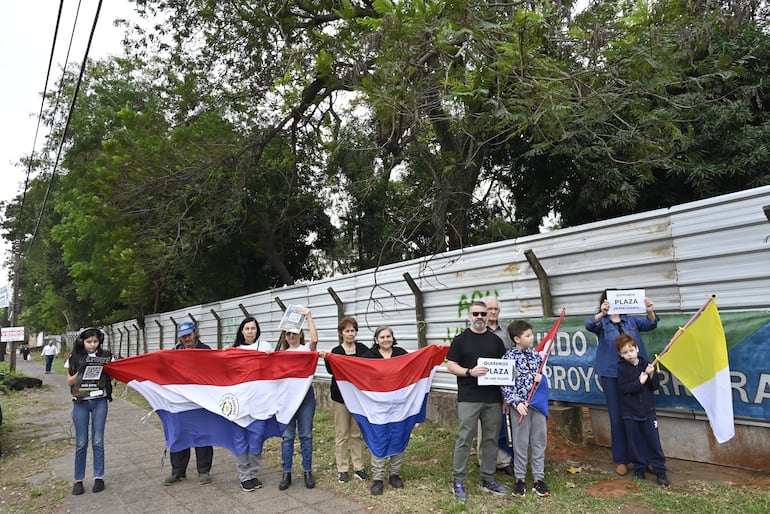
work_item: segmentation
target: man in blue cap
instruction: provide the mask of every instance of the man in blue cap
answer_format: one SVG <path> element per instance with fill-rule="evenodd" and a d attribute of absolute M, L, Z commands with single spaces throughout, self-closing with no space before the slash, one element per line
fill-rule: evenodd
<path fill-rule="evenodd" d="M 179 343 L 175 346 L 175 350 L 188 349 L 211 349 L 209 346 L 201 342 L 198 338 L 198 333 L 196 325 L 192 322 L 188 321 L 184 321 L 178 325 L 178 333 Z M 170 452 L 170 457 L 172 469 L 171 475 L 164 479 L 164 485 L 169 486 L 187 477 L 186 472 L 190 457 L 190 448 L 176 452 Z M 213 457 L 213 446 L 195 447 L 196 459 L 196 464 L 199 476 L 199 484 L 205 484 L 211 483 L 210 471 Z"/>

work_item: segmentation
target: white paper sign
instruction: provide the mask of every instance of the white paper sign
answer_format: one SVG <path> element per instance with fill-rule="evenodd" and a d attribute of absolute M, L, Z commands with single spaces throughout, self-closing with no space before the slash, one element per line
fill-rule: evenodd
<path fill-rule="evenodd" d="M 644 300 L 645 296 L 645 289 L 636 289 L 634 290 L 611 290 L 607 291 L 607 298 L 610 304 L 609 314 L 631 314 L 646 313 L 646 308 Z"/>
<path fill-rule="evenodd" d="M 21 341 L 25 341 L 25 327 L 2 327 L 0 330 L 0 337 L 3 342 Z"/>
<path fill-rule="evenodd" d="M 515 376 L 515 370 L 514 361 L 506 359 L 479 358 L 476 365 L 485 367 L 489 369 L 488 374 L 477 377 L 478 385 L 513 385 Z"/>

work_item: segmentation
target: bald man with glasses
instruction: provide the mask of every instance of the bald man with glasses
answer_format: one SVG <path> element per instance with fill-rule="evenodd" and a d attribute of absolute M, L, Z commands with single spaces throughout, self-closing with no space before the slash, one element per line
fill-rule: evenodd
<path fill-rule="evenodd" d="M 447 370 L 457 377 L 458 424 L 453 463 L 453 489 L 455 498 L 461 501 L 466 501 L 465 482 L 467 478 L 467 467 L 473 440 L 477 432 L 477 423 L 481 422 L 480 438 L 483 458 L 480 467 L 481 485 L 482 491 L 497 495 L 507 495 L 509 490 L 495 481 L 497 440 L 502 421 L 502 398 L 499 386 L 478 384 L 478 377 L 488 373 L 488 368 L 478 365 L 478 358 L 501 358 L 506 351 L 502 340 L 487 329 L 487 305 L 481 301 L 475 301 L 470 306 L 468 318 L 471 326 L 454 338 L 447 355 Z"/>

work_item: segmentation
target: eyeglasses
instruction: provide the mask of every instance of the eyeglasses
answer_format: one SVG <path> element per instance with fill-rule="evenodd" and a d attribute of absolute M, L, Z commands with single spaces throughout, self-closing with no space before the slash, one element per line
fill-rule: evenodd
<path fill-rule="evenodd" d="M 475 317 L 483 317 L 487 316 L 487 312 L 482 312 L 476 311 L 478 312 L 471 312 L 470 314 Z"/>

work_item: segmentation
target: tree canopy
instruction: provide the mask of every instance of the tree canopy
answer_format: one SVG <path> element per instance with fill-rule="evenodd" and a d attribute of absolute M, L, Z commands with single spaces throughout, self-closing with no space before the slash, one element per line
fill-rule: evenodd
<path fill-rule="evenodd" d="M 20 213 L 21 197 L 5 206 L 4 236 L 20 248 L 22 315 L 31 325 L 53 330 L 155 312 L 536 232 L 547 215 L 568 226 L 675 204 L 770 183 L 767 67 L 770 63 L 767 2 L 761 1 L 595 1 L 577 11 L 573 2 L 525 2 L 346 0 L 236 2 L 163 0 L 135 0 L 142 23 L 128 25 L 124 56 L 89 62 L 69 130 L 63 134 L 64 104 L 49 101 L 50 146 L 32 158 L 37 172 L 24 201 L 40 211 L 46 189 L 53 191 L 36 232 L 35 221 Z M 54 177 L 49 157 L 63 137 L 65 158 Z M 65 94 L 73 95 L 75 76 L 64 75 Z"/>

